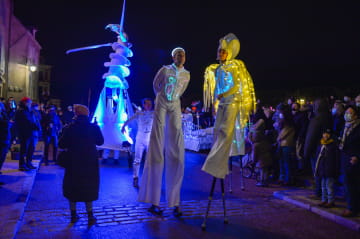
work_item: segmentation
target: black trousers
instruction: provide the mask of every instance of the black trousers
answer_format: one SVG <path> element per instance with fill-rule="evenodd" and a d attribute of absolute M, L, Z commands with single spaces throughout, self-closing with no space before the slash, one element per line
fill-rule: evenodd
<path fill-rule="evenodd" d="M 19 138 L 20 146 L 20 152 L 19 167 L 20 167 L 26 164 L 30 164 L 31 163 L 34 152 L 35 146 L 35 137 L 33 136 L 29 136 L 31 137 L 23 138 Z"/>
<path fill-rule="evenodd" d="M 55 136 L 45 136 L 44 139 L 44 145 L 45 143 L 44 152 L 44 161 L 47 162 L 48 162 L 49 147 L 51 143 L 53 146 L 53 161 L 55 162 L 57 158 L 58 143 L 58 139 L 57 135 L 53 135 Z"/>

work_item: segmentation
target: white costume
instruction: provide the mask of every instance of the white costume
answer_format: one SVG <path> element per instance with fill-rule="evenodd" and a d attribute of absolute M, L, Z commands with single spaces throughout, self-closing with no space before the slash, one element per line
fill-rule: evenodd
<path fill-rule="evenodd" d="M 249 115 L 255 108 L 255 96 L 253 83 L 251 77 L 246 68 L 244 63 L 240 60 L 234 59 L 240 51 L 240 43 L 234 34 L 229 34 L 220 40 L 220 44 L 219 49 L 224 49 L 228 54 L 226 61 L 220 64 L 213 64 L 208 67 L 205 72 L 204 91 L 204 105 L 206 110 L 214 103 L 218 104 L 214 129 L 214 143 L 202 168 L 202 170 L 217 178 L 225 178 L 229 171 L 228 166 L 229 156 L 240 155 L 244 155 L 244 129 L 249 119 Z M 220 101 L 214 102 L 219 94 L 224 94 Z"/>
<path fill-rule="evenodd" d="M 162 177 L 164 166 L 164 148 L 165 150 L 166 168 L 165 172 L 166 188 L 166 197 L 169 207 L 178 206 L 180 202 L 180 191 L 182 183 L 184 171 L 184 142 L 182 129 L 180 97 L 187 87 L 190 80 L 190 73 L 183 68 L 178 68 L 173 64 L 171 65 L 163 66 L 158 72 L 153 82 L 154 89 L 156 96 L 155 102 L 154 119 L 150 139 L 149 148 L 141 180 L 138 200 L 142 202 L 151 203 L 157 206 L 159 205 L 161 195 Z"/>
<path fill-rule="evenodd" d="M 141 160 L 143 155 L 144 151 L 148 151 L 148 147 L 150 138 L 151 128 L 153 123 L 153 119 L 154 111 L 140 111 L 136 113 L 134 113 L 136 114 L 127 121 L 129 121 L 136 120 L 137 122 L 138 128 L 136 136 L 135 147 L 135 155 L 133 165 L 133 177 L 136 178 L 139 176 L 139 172 Z"/>

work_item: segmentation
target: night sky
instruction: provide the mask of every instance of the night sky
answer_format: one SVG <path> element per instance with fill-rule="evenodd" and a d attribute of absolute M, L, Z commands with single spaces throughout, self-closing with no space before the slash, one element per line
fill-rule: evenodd
<path fill-rule="evenodd" d="M 198 99 L 202 99 L 203 74 L 205 67 L 212 63 L 216 63 L 216 54 L 219 38 L 232 31 L 241 41 L 241 50 L 237 58 L 243 60 L 253 78 L 257 95 L 265 101 L 270 101 L 269 93 L 282 97 L 297 89 L 321 86 L 328 93 L 335 89 L 350 89 L 352 94 L 360 94 L 360 37 L 359 4 L 342 2 L 337 4 L 329 1 L 316 5 L 311 1 L 289 1 L 289 5 L 271 4 L 272 1 L 213 1 L 169 1 L 163 4 L 159 1 L 127 0 L 125 20 L 125 29 L 133 46 L 134 57 L 128 59 L 133 63 L 130 67 L 131 74 L 127 79 L 130 85 L 129 92 L 131 99 L 137 104 L 142 97 L 154 97 L 152 86 L 153 77 L 162 65 L 171 63 L 170 51 L 177 46 L 183 46 L 187 52 L 187 61 L 185 66 L 191 73 L 191 82 L 183 98 L 186 103 Z M 97 44 L 116 42 L 116 34 L 104 29 L 107 24 L 120 22 L 122 4 L 122 0 L 83 1 L 77 0 L 42 1 L 38 0 L 28 1 L 15 0 L 14 13 L 25 26 L 32 26 L 38 29 L 37 39 L 42 47 L 42 54 L 46 64 L 52 65 L 52 94 L 62 99 L 64 103 L 87 103 L 88 90 L 91 89 L 91 108 L 95 108 L 99 93 L 103 86 L 102 76 L 108 69 L 102 64 L 109 59 L 108 55 L 113 51 L 110 47 L 78 52 L 66 55 L 66 50 Z M 201 2 L 207 3 L 202 7 L 198 7 Z M 316 92 L 321 93 L 317 87 Z"/>

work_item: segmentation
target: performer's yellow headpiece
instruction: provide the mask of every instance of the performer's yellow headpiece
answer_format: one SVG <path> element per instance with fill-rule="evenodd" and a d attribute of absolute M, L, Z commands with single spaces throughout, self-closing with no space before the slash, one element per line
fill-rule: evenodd
<path fill-rule="evenodd" d="M 227 60 L 231 60 L 235 58 L 239 54 L 240 48 L 240 43 L 238 39 L 233 33 L 230 33 L 228 34 L 219 40 L 219 49 L 225 49 L 228 54 L 226 61 Z"/>

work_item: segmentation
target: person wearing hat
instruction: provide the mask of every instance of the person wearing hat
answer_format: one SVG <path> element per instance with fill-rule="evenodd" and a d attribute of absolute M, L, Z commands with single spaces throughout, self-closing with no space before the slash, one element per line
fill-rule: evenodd
<path fill-rule="evenodd" d="M 28 97 L 23 97 L 20 101 L 19 105 L 19 109 L 15 112 L 15 124 L 17 129 L 17 133 L 20 143 L 20 148 L 19 171 L 25 171 L 30 170 L 35 168 L 31 163 L 34 151 L 34 141 L 38 130 L 40 130 L 33 112 L 32 109 L 32 100 Z"/>
<path fill-rule="evenodd" d="M 340 164 L 339 155 L 339 151 L 335 142 L 332 137 L 333 133 L 332 129 L 328 128 L 323 131 L 319 146 L 317 152 L 317 159 L 315 167 L 315 176 L 320 179 L 322 192 L 321 193 L 322 197 L 321 202 L 318 206 L 323 207 L 330 208 L 335 206 L 335 194 L 334 185 L 339 174 Z"/>
<path fill-rule="evenodd" d="M 76 211 L 76 202 L 85 202 L 86 209 L 88 217 L 88 224 L 92 224 L 96 223 L 96 219 L 93 214 L 92 202 L 98 199 L 99 189 L 99 165 L 98 154 L 96 146 L 102 145 L 105 142 L 101 130 L 97 124 L 90 123 L 89 117 L 89 109 L 84 105 L 77 105 L 74 105 L 75 118 L 73 122 L 66 126 L 62 131 L 59 141 L 59 147 L 67 151 L 65 162 L 65 170 L 63 182 L 63 195 L 69 200 L 71 215 L 71 222 L 76 222 L 79 218 L 79 217 Z"/>
<path fill-rule="evenodd" d="M 184 142 L 182 129 L 181 112 L 181 105 L 180 98 L 186 89 L 190 80 L 190 73 L 184 68 L 185 58 L 185 50 L 180 47 L 176 47 L 171 53 L 173 64 L 164 66 L 158 71 L 153 81 L 153 85 L 156 96 L 153 123 L 150 138 L 149 148 L 140 184 L 138 200 L 141 202 L 151 203 L 153 205 L 148 209 L 152 213 L 160 215 L 162 211 L 159 207 L 160 198 L 161 194 L 162 178 L 164 166 L 164 152 L 165 150 L 166 184 L 166 194 L 167 202 L 169 207 L 175 207 L 174 212 L 176 216 L 181 216 L 180 205 L 180 191 L 183 179 L 184 171 Z"/>
<path fill-rule="evenodd" d="M 207 67 L 205 71 L 204 90 L 204 111 L 208 111 L 212 105 L 212 109 L 216 111 L 216 118 L 214 128 L 215 141 L 207 157 L 202 169 L 204 171 L 216 178 L 224 179 L 229 172 L 228 162 L 230 156 L 245 155 L 244 134 L 244 129 L 246 126 L 250 115 L 255 109 L 255 93 L 252 79 L 245 66 L 243 61 L 235 59 L 240 50 L 240 42 L 234 34 L 230 33 L 220 39 L 217 54 L 217 59 L 220 64 L 213 64 Z"/>

